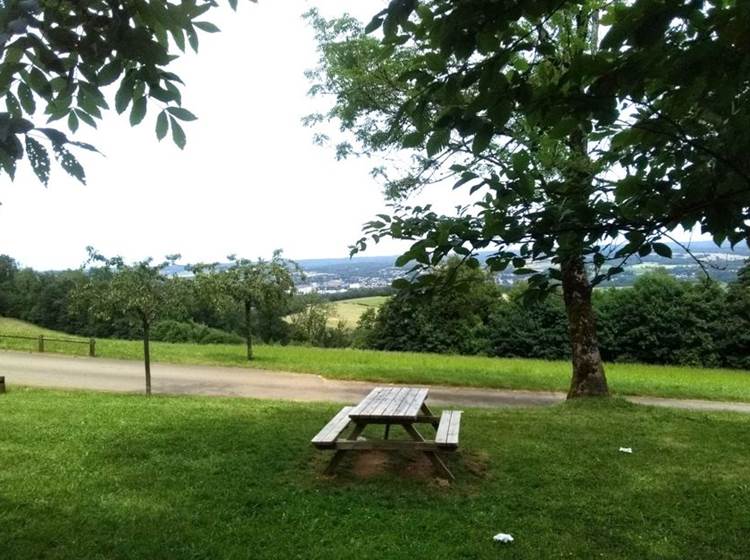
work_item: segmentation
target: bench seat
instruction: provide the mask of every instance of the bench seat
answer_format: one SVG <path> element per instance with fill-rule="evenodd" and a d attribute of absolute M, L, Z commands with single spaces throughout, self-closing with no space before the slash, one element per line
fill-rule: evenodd
<path fill-rule="evenodd" d="M 459 439 L 460 423 L 462 411 L 448 410 L 444 410 L 441 415 L 435 439 L 436 445 L 440 448 L 451 450 L 456 449 L 459 444 Z"/>
<path fill-rule="evenodd" d="M 348 406 L 341 409 L 322 429 L 311 441 L 312 445 L 320 449 L 327 449 L 334 448 L 336 440 L 347 427 L 350 423 L 349 413 L 355 408 L 352 406 Z"/>

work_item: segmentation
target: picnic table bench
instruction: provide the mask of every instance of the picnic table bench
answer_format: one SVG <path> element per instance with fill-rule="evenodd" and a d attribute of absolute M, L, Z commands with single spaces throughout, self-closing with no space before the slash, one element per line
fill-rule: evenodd
<path fill-rule="evenodd" d="M 312 445 L 319 449 L 336 450 L 326 470 L 326 474 L 332 474 L 346 452 L 372 450 L 416 450 L 424 452 L 433 464 L 440 475 L 449 479 L 454 479 L 453 475 L 439 456 L 438 451 L 454 451 L 458 449 L 461 411 L 449 410 L 443 411 L 439 417 L 433 414 L 425 402 L 428 395 L 428 389 L 420 388 L 390 387 L 375 387 L 359 404 L 342 408 L 311 441 Z M 372 424 L 385 425 L 383 439 L 365 439 L 360 437 L 365 428 Z M 414 426 L 421 423 L 432 425 L 436 433 L 433 440 L 426 440 Z M 407 440 L 389 439 L 391 425 L 400 425 L 411 439 Z M 351 424 L 353 428 L 346 438 L 341 436 Z"/>

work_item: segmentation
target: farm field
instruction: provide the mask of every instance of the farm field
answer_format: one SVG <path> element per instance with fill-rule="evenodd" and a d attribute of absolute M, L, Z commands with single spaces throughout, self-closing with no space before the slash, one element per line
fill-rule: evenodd
<path fill-rule="evenodd" d="M 746 559 L 750 501 L 747 450 L 750 446 L 750 416 L 737 414 L 685 412 L 637 406 L 616 399 L 610 402 L 582 401 L 541 409 L 466 410 L 462 424 L 461 453 L 446 457 L 458 480 L 446 488 L 432 477 L 429 463 L 419 456 L 371 454 L 344 460 L 335 479 L 320 475 L 329 456 L 310 447 L 309 440 L 338 407 L 223 398 L 151 397 L 19 389 L 0 396 L 0 489 L 1 558 L 18 560 L 84 558 L 135 559 L 172 558 L 425 558 L 499 558 Z M 503 546 L 491 540 L 498 531 L 512 534 L 516 542 Z M 633 447 L 633 454 L 617 452 L 620 446 Z"/>
<path fill-rule="evenodd" d="M 377 308 L 390 298 L 387 296 L 371 296 L 333 302 L 333 313 L 329 320 L 329 325 L 335 327 L 339 321 L 343 322 L 348 328 L 355 328 L 359 319 L 364 312 L 371 308 Z"/>
<path fill-rule="evenodd" d="M 255 347 L 256 359 L 249 363 L 245 360 L 245 348 L 240 345 L 219 345 L 177 344 L 153 342 L 152 359 L 157 362 L 246 367 L 271 370 L 319 374 L 329 378 L 417 384 L 435 384 L 506 389 L 567 391 L 571 367 L 568 362 L 510 358 L 496 358 L 346 349 L 327 349 L 297 346 L 279 346 L 259 345 Z M 750 371 L 635 364 L 607 364 L 607 374 L 610 387 L 615 394 L 707 399 L 750 402 Z M 136 341 L 97 339 L 97 356 L 118 359 L 142 360 L 142 342 Z M 35 333 L 35 326 L 11 319 L 0 319 L 0 334 Z M 35 350 L 34 340 L 14 340 L 0 337 L 0 348 L 25 351 Z M 63 353 L 85 355 L 88 349 L 85 345 L 58 344 L 51 349 Z"/>

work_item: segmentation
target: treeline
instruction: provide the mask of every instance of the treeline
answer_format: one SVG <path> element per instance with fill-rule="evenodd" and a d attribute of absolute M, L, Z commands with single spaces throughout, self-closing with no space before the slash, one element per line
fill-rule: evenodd
<path fill-rule="evenodd" d="M 450 266 L 437 273 L 437 284 L 447 286 L 428 295 L 401 290 L 376 312 L 371 311 L 362 316 L 353 340 L 360 347 L 385 350 L 474 354 L 491 356 L 554 359 L 570 359 L 570 351 L 566 317 L 561 295 L 553 294 L 542 302 L 526 303 L 522 286 L 509 290 L 499 287 L 483 271 L 460 268 L 449 283 Z M 745 267 L 738 281 L 722 286 L 714 282 L 705 283 L 681 281 L 659 271 L 640 277 L 631 288 L 614 288 L 595 290 L 594 295 L 601 353 L 606 361 L 693 365 L 750 369 L 750 275 Z"/>
<path fill-rule="evenodd" d="M 509 289 L 497 285 L 489 275 L 481 271 L 447 265 L 436 272 L 436 286 L 444 286 L 426 294 L 407 290 L 387 291 L 393 295 L 380 309 L 369 309 L 353 330 L 333 321 L 333 303 L 313 294 L 294 294 L 293 286 L 279 291 L 277 284 L 250 283 L 254 291 L 271 295 L 283 293 L 288 295 L 257 298 L 249 314 L 234 298 L 224 298 L 221 304 L 208 295 L 222 290 L 196 289 L 199 281 L 166 277 L 180 303 L 167 306 L 150 328 L 150 339 L 169 342 L 246 343 L 248 320 L 252 336 L 266 343 L 296 343 L 327 347 L 352 347 L 384 350 L 447 353 L 568 360 L 570 353 L 564 307 L 559 294 L 553 294 L 542 302 L 526 303 L 522 285 Z M 750 273 L 746 265 L 736 282 L 725 284 L 680 281 L 660 271 L 641 276 L 631 288 L 609 288 L 594 291 L 601 353 L 606 361 L 696 365 L 750 369 Z M 94 337 L 137 339 L 144 335 L 140 323 L 114 313 L 104 319 L 74 303 L 76 290 L 92 281 L 92 273 L 83 271 L 41 272 L 19 267 L 10 257 L 0 255 L 0 315 L 22 319 L 54 330 Z M 104 286 L 108 280 L 106 269 L 99 271 Z M 357 295 L 349 292 L 344 300 Z M 258 264 L 249 263 L 252 271 Z"/>
<path fill-rule="evenodd" d="M 199 276 L 206 282 L 197 282 L 192 279 L 164 276 L 163 280 L 171 297 L 150 328 L 150 340 L 173 342 L 224 343 L 245 343 L 247 321 L 243 302 L 229 297 L 220 297 L 238 286 L 253 299 L 249 316 L 252 336 L 265 343 L 316 343 L 338 345 L 347 344 L 334 336 L 336 329 L 326 325 L 329 308 L 319 296 L 293 296 L 293 285 L 280 286 L 279 278 L 263 273 L 274 269 L 267 266 L 271 263 L 244 262 L 236 271 L 246 273 L 233 284 L 224 288 L 209 280 L 223 280 L 222 274 L 204 274 Z M 143 323 L 126 314 L 110 313 L 105 316 L 92 312 L 90 305 L 79 297 L 82 288 L 99 285 L 104 293 L 111 290 L 111 282 L 118 272 L 106 267 L 87 270 L 72 270 L 43 272 L 21 267 L 10 256 L 0 255 L 0 316 L 13 317 L 65 333 L 103 338 L 140 339 L 143 335 Z M 288 316 L 307 315 L 308 321 L 290 321 Z M 320 310 L 324 310 L 323 327 L 320 326 Z M 308 339 L 312 332 L 315 340 Z"/>

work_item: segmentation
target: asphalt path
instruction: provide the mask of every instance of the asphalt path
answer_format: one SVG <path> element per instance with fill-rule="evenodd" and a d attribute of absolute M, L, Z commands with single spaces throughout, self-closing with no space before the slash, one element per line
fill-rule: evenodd
<path fill-rule="evenodd" d="M 297 401 L 315 401 L 353 403 L 358 401 L 374 387 L 386 385 L 382 383 L 328 379 L 318 375 L 264 370 L 242 367 L 221 367 L 154 363 L 152 367 L 152 392 L 159 394 L 175 394 L 258 398 Z M 143 364 L 139 361 L 76 357 L 61 355 L 0 351 L 0 375 L 5 377 L 8 388 L 14 385 L 119 392 L 142 392 L 144 388 Z M 517 391 L 430 385 L 429 402 L 436 405 L 475 407 L 536 406 L 550 405 L 563 401 L 566 394 L 557 392 Z M 750 413 L 750 403 L 670 399 L 651 397 L 626 397 L 631 401 L 641 404 L 707 411 L 729 411 Z"/>

